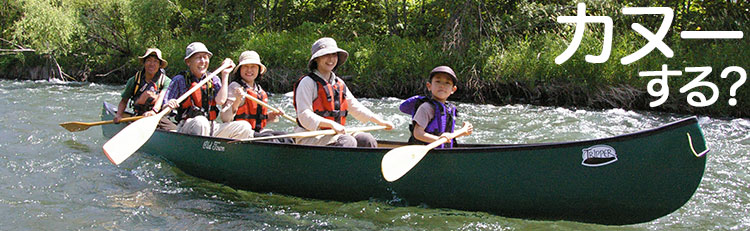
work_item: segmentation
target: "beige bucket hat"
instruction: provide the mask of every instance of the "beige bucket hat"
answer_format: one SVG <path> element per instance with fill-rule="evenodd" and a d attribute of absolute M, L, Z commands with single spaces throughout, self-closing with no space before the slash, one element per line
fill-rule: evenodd
<path fill-rule="evenodd" d="M 157 48 L 148 48 L 145 53 L 145 54 L 139 57 L 138 57 L 141 64 L 143 64 L 144 63 L 146 58 L 150 55 L 155 54 L 156 57 L 159 61 L 160 59 L 160 68 L 165 68 L 168 64 L 168 62 L 164 59 L 162 57 L 161 51 Z"/>
<path fill-rule="evenodd" d="M 236 65 L 233 70 L 231 74 L 235 74 L 239 70 L 242 65 L 251 64 L 255 64 L 259 65 L 260 68 L 259 73 L 261 75 L 265 73 L 267 69 L 265 65 L 261 63 L 261 61 L 259 55 L 256 51 L 245 51 L 243 52 L 242 52 L 239 58 L 239 64 Z"/>
<path fill-rule="evenodd" d="M 348 52 L 338 47 L 336 42 L 333 38 L 327 37 L 319 39 L 312 45 L 311 52 L 311 57 L 308 63 L 308 67 L 312 70 L 312 63 L 315 58 L 329 54 L 336 53 L 338 54 L 338 62 L 336 66 L 337 67 L 345 63 L 349 55 Z"/>
<path fill-rule="evenodd" d="M 184 60 L 186 60 L 190 58 L 193 54 L 203 52 L 208 53 L 210 57 L 211 56 L 213 55 L 207 48 L 204 43 L 198 42 L 193 42 L 186 47 L 186 55 L 184 58 Z"/>

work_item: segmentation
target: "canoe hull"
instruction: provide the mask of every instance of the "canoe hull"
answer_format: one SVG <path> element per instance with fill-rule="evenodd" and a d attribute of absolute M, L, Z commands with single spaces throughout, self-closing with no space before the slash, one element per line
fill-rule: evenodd
<path fill-rule="evenodd" d="M 188 135 L 158 130 L 139 151 L 161 157 L 190 175 L 242 189 L 258 192 L 271 192 L 310 198 L 343 201 L 359 201 L 374 198 L 386 200 L 397 198 L 411 205 L 425 204 L 431 207 L 450 208 L 471 211 L 483 211 L 509 217 L 552 220 L 565 220 L 614 225 L 641 223 L 653 220 L 677 210 L 689 200 L 700 184 L 705 168 L 707 147 L 696 118 L 691 117 L 654 129 L 616 137 L 587 141 L 547 144 L 519 145 L 474 145 L 445 150 L 433 150 L 405 176 L 394 182 L 388 182 L 383 179 L 380 168 L 381 159 L 390 148 L 354 148 L 326 147 L 258 142 L 250 143 L 227 143 L 227 139 Z M 104 137 L 111 137 L 126 125 L 120 124 L 102 126 Z M 114 107 L 105 103 L 102 119 L 112 119 Z"/>

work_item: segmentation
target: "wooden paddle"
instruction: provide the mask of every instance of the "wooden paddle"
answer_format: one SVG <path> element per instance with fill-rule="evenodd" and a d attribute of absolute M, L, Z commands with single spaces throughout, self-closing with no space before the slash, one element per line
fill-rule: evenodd
<path fill-rule="evenodd" d="M 271 106 L 264 102 L 244 92 L 242 92 L 243 97 L 247 98 L 261 105 L 262 106 L 267 108 L 278 113 L 281 113 L 283 117 L 294 123 L 296 123 L 296 119 L 286 114 L 282 111 L 281 110 Z"/>
<path fill-rule="evenodd" d="M 114 123 L 114 120 L 109 120 L 109 121 L 87 122 L 80 122 L 76 121 L 61 123 L 59 125 L 71 132 L 74 132 L 86 130 L 90 127 L 99 125 L 110 124 Z M 120 122 L 128 122 L 137 120 L 143 118 L 143 116 L 137 116 L 133 117 L 127 117 L 120 120 Z"/>
<path fill-rule="evenodd" d="M 389 182 L 396 181 L 409 171 L 427 154 L 427 152 L 440 145 L 468 131 L 470 124 L 468 123 L 464 123 L 463 127 L 455 132 L 447 138 L 443 137 L 427 145 L 409 145 L 395 148 L 385 154 L 381 162 L 381 167 L 384 178 Z"/>
<path fill-rule="evenodd" d="M 103 150 L 106 155 L 113 164 L 118 165 L 130 156 L 142 146 L 152 135 L 162 117 L 170 112 L 174 108 L 168 107 L 155 115 L 147 117 L 136 121 L 124 128 L 103 145 Z M 180 103 L 189 97 L 194 92 L 210 80 L 217 74 L 231 65 L 231 63 L 226 63 L 217 69 L 190 89 L 177 99 L 177 102 Z"/>
<path fill-rule="evenodd" d="M 336 134 L 335 130 L 329 129 L 324 130 L 310 131 L 295 133 L 293 133 L 282 135 L 250 138 L 246 139 L 230 141 L 227 143 L 241 142 L 245 142 L 265 140 L 281 138 L 301 138 L 318 136 L 323 135 L 332 135 Z M 367 126 L 369 127 L 350 128 L 346 128 L 346 133 L 363 132 L 379 130 L 385 129 L 385 126 Z"/>

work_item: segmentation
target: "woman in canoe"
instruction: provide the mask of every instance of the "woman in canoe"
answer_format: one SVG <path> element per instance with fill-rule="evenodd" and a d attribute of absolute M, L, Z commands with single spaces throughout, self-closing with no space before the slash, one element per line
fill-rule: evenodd
<path fill-rule="evenodd" d="M 341 65 L 345 63 L 348 57 L 348 52 L 338 47 L 334 39 L 326 37 L 318 40 L 311 47 L 311 57 L 308 62 L 308 67 L 311 72 L 298 80 L 294 87 L 294 105 L 297 115 L 298 126 L 294 132 L 311 131 L 325 129 L 334 129 L 337 134 L 317 137 L 297 138 L 296 143 L 301 144 L 355 147 L 377 147 L 377 142 L 371 134 L 365 133 L 346 134 L 346 116 L 350 114 L 360 121 L 373 123 L 384 126 L 389 130 L 393 128 L 393 124 L 377 116 L 358 101 L 347 88 L 343 80 L 337 77 L 334 71 Z"/>
<path fill-rule="evenodd" d="M 266 66 L 262 64 L 258 53 L 254 51 L 243 51 L 239 58 L 239 63 L 232 72 L 233 79 L 229 86 L 228 96 L 220 115 L 223 121 L 246 121 L 250 126 L 254 137 L 259 137 L 281 135 L 286 133 L 263 128 L 269 123 L 276 122 L 283 112 L 275 112 L 264 107 L 252 100 L 243 96 L 245 94 L 253 97 L 268 104 L 268 96 L 261 86 L 256 82 L 261 79 L 267 70 Z M 293 143 L 293 140 L 287 138 L 271 140 L 274 142 Z"/>
<path fill-rule="evenodd" d="M 162 58 L 161 51 L 156 48 L 148 48 L 143 56 L 138 57 L 140 62 L 143 66 L 143 69 L 139 70 L 135 75 L 128 80 L 125 88 L 121 95 L 121 100 L 118 106 L 117 112 L 114 118 L 114 122 L 117 123 L 123 118 L 123 114 L 129 102 L 136 116 L 140 115 L 147 116 L 155 115 L 161 107 L 166 92 L 165 90 L 172 80 L 166 76 L 164 69 L 169 63 Z M 164 116 L 157 127 L 167 130 L 176 130 L 176 125 Z"/>

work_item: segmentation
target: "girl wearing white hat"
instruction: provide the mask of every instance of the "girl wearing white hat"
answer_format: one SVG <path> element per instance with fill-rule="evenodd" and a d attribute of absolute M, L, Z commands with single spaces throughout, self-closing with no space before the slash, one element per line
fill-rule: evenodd
<path fill-rule="evenodd" d="M 243 93 L 254 97 L 268 104 L 268 95 L 257 82 L 261 79 L 267 70 L 266 66 L 262 64 L 258 53 L 254 51 L 243 51 L 239 58 L 239 63 L 232 72 L 233 79 L 229 85 L 229 89 L 227 100 L 222 109 L 221 114 L 222 121 L 231 121 L 247 123 L 252 128 L 255 137 L 282 135 L 287 133 L 263 128 L 269 123 L 278 122 L 278 117 L 283 114 L 268 109 L 249 99 L 243 99 Z M 271 140 L 274 142 L 293 143 L 292 139 L 283 139 Z"/>
<path fill-rule="evenodd" d="M 297 114 L 298 127 L 294 131 L 299 132 L 326 129 L 334 129 L 338 134 L 318 137 L 300 138 L 295 141 L 300 144 L 323 145 L 354 147 L 376 147 L 377 143 L 374 137 L 368 133 L 360 133 L 349 135 L 345 133 L 346 116 L 350 114 L 360 121 L 373 123 L 385 126 L 388 131 L 394 127 L 392 123 L 384 120 L 362 105 L 351 93 L 342 79 L 338 78 L 334 72 L 339 66 L 345 63 L 348 57 L 348 52 L 338 47 L 334 39 L 326 37 L 318 40 L 311 47 L 311 57 L 308 63 L 308 67 L 311 72 L 297 81 L 294 88 L 294 104 Z"/>

